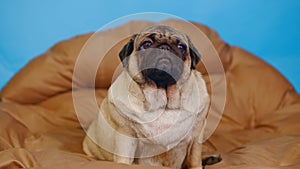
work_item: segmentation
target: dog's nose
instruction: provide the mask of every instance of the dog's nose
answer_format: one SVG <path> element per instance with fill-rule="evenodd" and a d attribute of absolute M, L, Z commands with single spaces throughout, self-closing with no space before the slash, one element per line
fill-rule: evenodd
<path fill-rule="evenodd" d="M 159 49 L 166 50 L 170 50 L 170 46 L 169 46 L 165 44 L 162 45 L 161 46 L 160 44 Z"/>

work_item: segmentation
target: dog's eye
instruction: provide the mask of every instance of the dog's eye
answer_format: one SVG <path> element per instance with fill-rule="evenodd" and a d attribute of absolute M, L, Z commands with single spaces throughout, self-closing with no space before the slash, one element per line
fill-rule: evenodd
<path fill-rule="evenodd" d="M 142 46 L 144 48 L 142 49 L 146 49 L 149 48 L 152 44 L 152 42 L 150 41 L 145 41 Z"/>
<path fill-rule="evenodd" d="M 186 49 L 186 46 L 182 44 L 179 43 L 177 46 L 177 48 L 183 51 L 187 50 Z"/>

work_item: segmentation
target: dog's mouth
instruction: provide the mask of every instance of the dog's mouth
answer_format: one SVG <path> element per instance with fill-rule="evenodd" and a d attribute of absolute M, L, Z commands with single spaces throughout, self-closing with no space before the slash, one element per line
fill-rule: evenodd
<path fill-rule="evenodd" d="M 176 83 L 178 79 L 176 79 L 173 77 L 168 73 L 162 70 L 154 68 L 150 68 L 152 69 L 147 69 L 142 71 L 142 73 L 146 80 L 146 82 L 150 82 L 149 80 L 153 81 L 159 89 L 160 88 L 167 88 L 167 87 Z"/>
<path fill-rule="evenodd" d="M 183 71 L 184 63 L 184 61 L 173 53 L 168 50 L 164 50 L 157 48 L 150 48 L 144 51 L 140 51 L 139 50 L 138 55 L 140 62 L 140 69 L 142 74 L 145 79 L 146 82 L 150 83 L 154 82 L 158 88 L 166 88 L 171 85 L 175 84 L 180 78 Z"/>

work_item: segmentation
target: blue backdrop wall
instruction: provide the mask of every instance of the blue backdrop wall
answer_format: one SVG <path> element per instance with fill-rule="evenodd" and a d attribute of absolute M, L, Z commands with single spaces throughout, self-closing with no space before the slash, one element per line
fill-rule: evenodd
<path fill-rule="evenodd" d="M 160 12 L 172 14 L 191 21 L 196 21 L 207 25 L 216 30 L 225 41 L 232 45 L 239 46 L 258 56 L 275 67 L 288 78 L 299 92 L 300 89 L 300 1 L 296 0 L 263 0 L 265 1 L 257 0 L 246 1 L 234 0 L 196 0 L 192 1 L 154 0 L 149 1 L 133 0 L 126 1 L 124 0 L 117 1 L 113 0 L 106 1 L 94 0 L 76 1 L 70 0 L 47 0 L 43 1 L 33 0 L 5 0 L 0 2 L 0 88 L 2 88 L 12 76 L 32 58 L 42 53 L 59 41 L 66 39 L 79 34 L 95 31 L 107 23 L 113 20 L 126 15 L 143 12 Z"/>

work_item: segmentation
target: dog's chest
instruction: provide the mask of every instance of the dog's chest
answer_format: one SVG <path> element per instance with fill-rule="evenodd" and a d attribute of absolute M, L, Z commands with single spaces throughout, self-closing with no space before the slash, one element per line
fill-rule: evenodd
<path fill-rule="evenodd" d="M 183 110 L 166 110 L 158 116 L 155 120 L 148 122 L 138 124 L 134 127 L 136 131 L 137 135 L 142 143 L 149 144 L 156 144 L 161 146 L 168 150 L 176 145 L 183 139 L 191 135 L 195 119 L 195 115 L 192 115 Z"/>
<path fill-rule="evenodd" d="M 159 135 L 168 130 L 172 130 L 173 131 L 170 132 L 176 132 L 174 131 L 171 129 L 174 128 L 176 124 L 176 120 L 177 122 L 179 120 L 179 116 L 177 112 L 173 110 L 167 110 L 157 116 L 153 121 L 142 123 L 140 123 L 139 126 L 138 133 L 140 137 L 151 137 Z"/>

